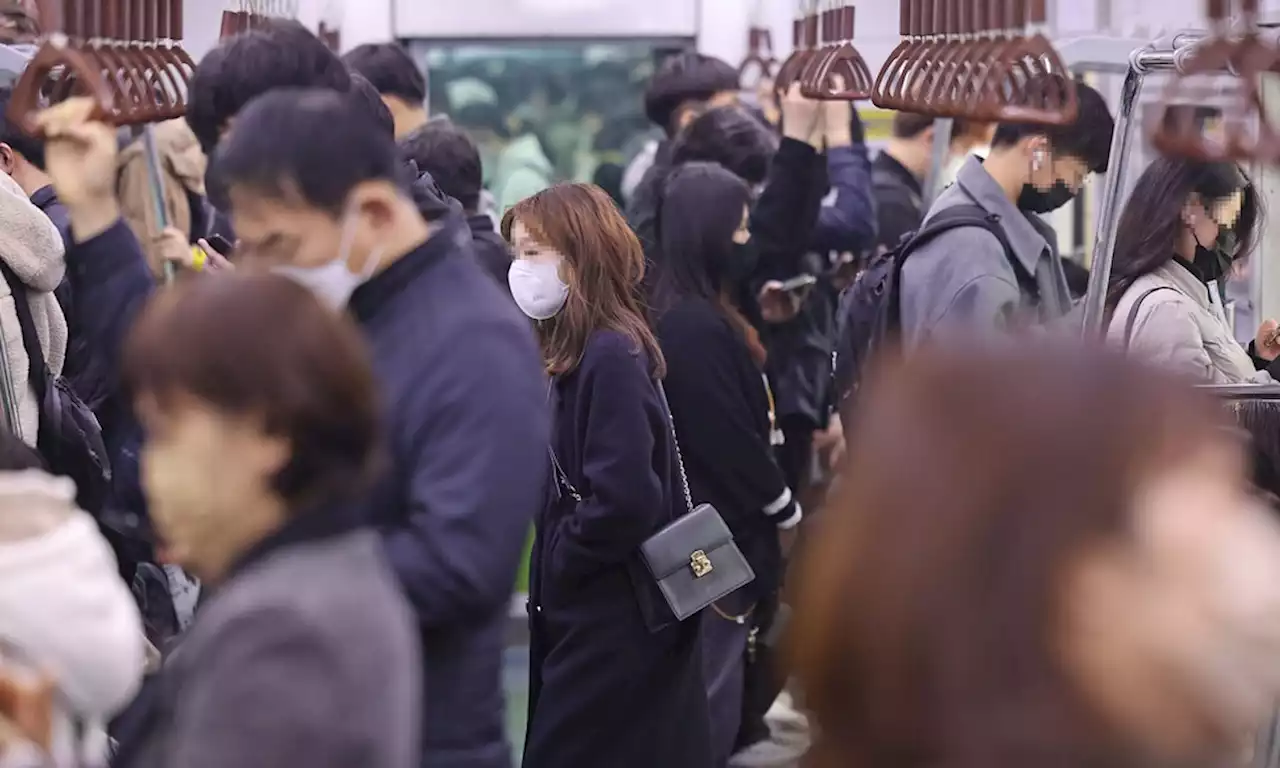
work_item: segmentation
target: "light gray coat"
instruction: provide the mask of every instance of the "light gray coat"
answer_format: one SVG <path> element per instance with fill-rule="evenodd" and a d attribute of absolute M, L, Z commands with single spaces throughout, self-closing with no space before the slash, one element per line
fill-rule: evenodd
<path fill-rule="evenodd" d="M 1136 280 L 1119 300 L 1108 327 L 1107 336 L 1109 342 L 1121 347 L 1127 344 L 1130 351 L 1159 365 L 1207 384 L 1268 383 L 1272 378 L 1264 371 L 1257 371 L 1247 352 L 1236 340 L 1227 321 L 1217 285 L 1207 285 L 1180 264 L 1170 261 Z M 1128 341 L 1125 334 L 1131 318 L 1133 322 Z"/>
<path fill-rule="evenodd" d="M 1069 291 L 1058 255 L 1052 228 L 1032 214 L 1023 213 L 1009 199 L 976 157 L 969 157 L 959 171 L 955 183 L 940 194 L 925 218 L 925 224 L 941 211 L 954 206 L 975 204 L 999 218 L 1017 258 L 1037 283 L 1036 293 L 1023 288 L 997 237 L 980 227 L 961 227 L 942 234 L 913 252 L 903 265 L 900 293 L 902 330 L 905 342 L 912 347 L 938 336 L 981 336 L 997 329 L 1052 322 L 1065 315 L 1071 307 Z"/>
<path fill-rule="evenodd" d="M 381 541 L 374 532 L 361 531 L 292 544 L 264 555 L 223 584 L 198 613 L 192 626 L 161 672 L 147 735 L 132 765 L 144 768 L 416 768 L 420 762 L 421 684 L 419 639 L 409 608 L 383 556 Z"/>

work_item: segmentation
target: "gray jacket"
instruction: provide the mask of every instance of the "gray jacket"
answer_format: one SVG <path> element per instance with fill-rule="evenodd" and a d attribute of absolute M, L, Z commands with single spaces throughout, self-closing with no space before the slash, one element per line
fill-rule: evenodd
<path fill-rule="evenodd" d="M 1236 340 L 1227 321 L 1216 285 L 1207 285 L 1183 266 L 1171 261 L 1136 280 L 1119 300 L 1107 330 L 1108 341 L 1164 367 L 1207 384 L 1269 383 L 1271 378 L 1266 371 L 1257 371 L 1247 352 Z"/>
<path fill-rule="evenodd" d="M 420 656 L 418 636 L 411 612 L 383 555 L 381 540 L 372 532 L 359 531 L 293 541 L 262 553 L 222 584 L 205 605 L 157 679 L 146 732 L 128 765 L 144 768 L 350 768 L 416 768 L 420 762 Z"/>
<path fill-rule="evenodd" d="M 998 215 L 1015 254 L 1030 275 L 1034 275 L 1038 290 L 1034 293 L 1023 288 L 998 239 L 990 232 L 978 227 L 962 227 L 943 233 L 913 252 L 903 265 L 900 295 L 903 338 L 912 347 L 939 335 L 980 335 L 990 330 L 1030 323 L 1047 323 L 1064 316 L 1071 307 L 1070 295 L 1056 248 L 1054 230 L 1037 217 L 1018 210 L 976 157 L 970 157 L 959 171 L 956 182 L 941 193 L 925 217 L 926 224 L 938 212 L 955 206 L 977 204 L 989 213 Z"/>

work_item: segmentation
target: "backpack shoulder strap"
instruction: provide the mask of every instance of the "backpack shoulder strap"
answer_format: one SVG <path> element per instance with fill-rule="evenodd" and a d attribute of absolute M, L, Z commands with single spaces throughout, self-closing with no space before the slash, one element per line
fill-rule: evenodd
<path fill-rule="evenodd" d="M 8 264 L 0 259 L 0 272 L 10 288 L 22 334 L 23 345 L 29 359 L 29 382 L 37 397 L 37 402 L 44 403 L 49 372 L 42 347 L 37 334 L 30 305 L 30 291 Z"/>
<path fill-rule="evenodd" d="M 1126 319 L 1123 336 L 1124 346 L 1126 350 L 1130 347 L 1132 340 L 1132 336 L 1141 306 L 1146 299 L 1154 293 L 1164 290 L 1177 290 L 1169 286 L 1158 286 L 1149 289 L 1139 295 L 1132 305 Z"/>
<path fill-rule="evenodd" d="M 987 230 L 997 238 L 1003 250 L 1005 258 L 1014 272 L 1017 280 L 1022 289 L 1034 296 L 1039 296 L 1039 288 L 1034 276 L 1019 259 L 1001 224 L 1001 217 L 988 211 L 977 204 L 963 204 L 944 209 L 928 220 L 910 241 L 911 250 L 944 232 L 961 227 L 980 227 Z"/>

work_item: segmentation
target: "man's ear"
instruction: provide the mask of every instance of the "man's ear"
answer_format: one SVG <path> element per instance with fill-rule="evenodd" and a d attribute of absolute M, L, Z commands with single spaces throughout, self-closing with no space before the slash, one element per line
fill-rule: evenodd
<path fill-rule="evenodd" d="M 12 175 L 16 169 L 18 161 L 18 156 L 11 146 L 6 143 L 0 142 L 0 170 L 3 170 L 7 175 Z"/>
<path fill-rule="evenodd" d="M 357 185 L 348 196 L 346 210 L 364 216 L 375 226 L 385 226 L 393 220 L 399 198 L 403 196 L 399 189 L 392 183 L 381 180 L 368 180 Z"/>

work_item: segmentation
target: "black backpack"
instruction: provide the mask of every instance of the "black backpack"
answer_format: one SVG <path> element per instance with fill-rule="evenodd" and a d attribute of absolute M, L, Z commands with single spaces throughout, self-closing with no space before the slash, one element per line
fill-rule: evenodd
<path fill-rule="evenodd" d="M 945 232 L 962 227 L 981 227 L 996 236 L 1023 289 L 1038 296 L 1035 280 L 1018 259 L 1000 223 L 1000 218 L 974 203 L 945 209 L 926 222 L 922 228 L 903 237 L 895 248 L 872 257 L 866 268 L 842 296 L 837 313 L 837 341 L 833 357 L 833 387 L 837 406 L 843 410 L 857 389 L 868 362 L 884 340 L 896 337 L 901 330 L 900 283 L 903 263 L 917 249 Z M 956 253 L 956 258 L 964 258 L 964 254 Z"/>
<path fill-rule="evenodd" d="M 112 475 L 100 425 L 92 410 L 84 404 L 63 379 L 54 376 L 48 368 L 36 331 L 29 302 L 29 289 L 5 262 L 0 261 L 0 270 L 11 291 L 22 334 L 24 348 L 29 358 L 29 382 L 36 396 L 39 410 L 39 424 L 37 447 L 53 474 L 71 478 L 76 484 L 78 506 L 96 517 L 103 511 L 111 490 Z"/>

